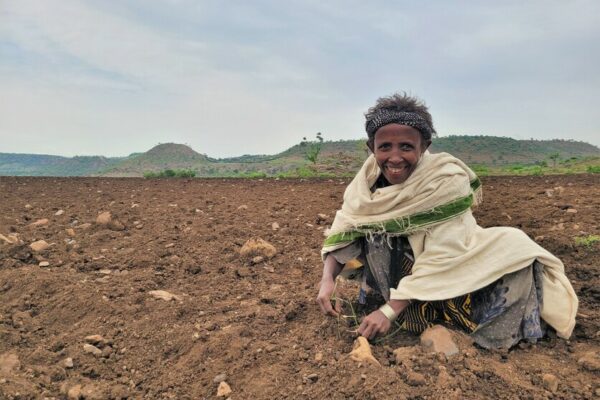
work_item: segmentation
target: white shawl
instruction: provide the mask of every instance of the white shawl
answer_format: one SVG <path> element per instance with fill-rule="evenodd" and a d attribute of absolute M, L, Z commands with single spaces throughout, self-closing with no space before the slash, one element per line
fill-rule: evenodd
<path fill-rule="evenodd" d="M 564 267 L 561 261 L 529 238 L 525 233 L 515 228 L 503 227 L 483 228 L 478 226 L 469 208 L 474 199 L 480 199 L 478 179 L 463 162 L 446 153 L 432 154 L 426 152 L 415 170 L 405 182 L 379 189 L 374 192 L 370 190 L 380 173 L 374 157 L 369 157 L 344 194 L 344 204 L 337 213 L 322 251 L 323 255 L 338 248 L 345 247 L 355 239 L 377 233 L 408 236 L 415 258 L 412 274 L 402 279 L 397 288 L 390 291 L 390 299 L 444 300 L 469 293 L 484 287 L 505 275 L 531 265 L 536 259 L 544 265 L 542 318 L 556 330 L 559 336 L 568 338 L 573 331 L 578 304 L 578 300 L 570 283 L 564 273 Z"/>

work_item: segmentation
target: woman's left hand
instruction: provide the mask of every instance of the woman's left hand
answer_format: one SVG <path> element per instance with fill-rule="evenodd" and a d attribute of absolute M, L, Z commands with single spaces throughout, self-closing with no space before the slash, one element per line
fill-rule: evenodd
<path fill-rule="evenodd" d="M 359 334 L 368 339 L 372 339 L 379 334 L 384 334 L 391 328 L 391 323 L 389 319 L 384 315 L 382 311 L 376 310 L 364 318 L 361 323 L 357 331 Z"/>

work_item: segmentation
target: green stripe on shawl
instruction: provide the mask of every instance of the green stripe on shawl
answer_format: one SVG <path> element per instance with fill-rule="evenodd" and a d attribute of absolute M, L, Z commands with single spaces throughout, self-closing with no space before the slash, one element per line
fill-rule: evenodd
<path fill-rule="evenodd" d="M 447 220 L 463 213 L 469 209 L 473 204 L 473 193 L 427 211 L 414 214 L 414 215 L 373 224 L 366 224 L 358 226 L 355 230 L 338 233 L 328 236 L 324 242 L 324 248 L 351 242 L 370 233 L 383 232 L 398 234 L 409 233 L 423 227 Z M 470 184 L 474 193 L 481 187 L 480 179 L 476 178 Z"/>

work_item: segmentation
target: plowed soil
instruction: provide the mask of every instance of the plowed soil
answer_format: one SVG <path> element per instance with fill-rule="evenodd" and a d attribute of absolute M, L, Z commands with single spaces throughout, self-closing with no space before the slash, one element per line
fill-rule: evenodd
<path fill-rule="evenodd" d="M 580 302 L 578 323 L 570 340 L 551 337 L 532 345 L 523 343 L 507 352 L 493 352 L 463 344 L 460 354 L 448 358 L 418 351 L 419 337 L 402 332 L 372 345 L 381 367 L 360 364 L 347 358 L 355 338 L 345 324 L 321 315 L 315 302 L 322 266 L 319 253 L 324 231 L 341 202 L 347 180 L 226 180 L 222 179 L 160 180 L 90 178 L 0 178 L 0 234 L 17 233 L 23 244 L 10 244 L 0 239 L 0 399 L 78 398 L 191 399 L 215 398 L 221 379 L 229 383 L 232 399 L 325 398 L 339 399 L 542 398 L 588 399 L 600 396 L 600 243 L 576 243 L 575 238 L 600 234 L 600 175 L 574 175 L 566 176 L 484 178 L 484 203 L 474 212 L 481 226 L 517 226 L 563 260 Z M 241 258 L 239 250 L 248 239 L 261 237 L 277 248 L 274 258 L 253 261 Z M 416 345 L 410 358 L 398 362 L 391 353 L 394 348 Z M 84 350 L 88 335 L 101 335 L 95 342 L 101 354 L 95 355 Z M 107 227 L 94 223 L 102 211 L 111 211 L 114 222 Z M 157 299 L 149 292 L 162 289 L 177 297 L 169 301 Z M 34 253 L 28 244 L 44 239 L 51 247 Z M 355 301 L 355 288 L 346 284 L 342 294 Z M 549 377 L 544 385 L 544 374 L 554 374 L 559 385 L 554 391 Z M 409 378 L 414 371 L 424 375 L 424 382 Z M 35 227 L 29 224 L 44 218 L 49 222 Z"/>

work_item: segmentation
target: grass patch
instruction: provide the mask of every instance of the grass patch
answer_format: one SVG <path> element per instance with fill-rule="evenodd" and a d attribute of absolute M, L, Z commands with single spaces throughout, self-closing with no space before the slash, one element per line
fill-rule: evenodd
<path fill-rule="evenodd" d="M 167 169 L 159 172 L 155 172 L 149 171 L 143 174 L 144 178 L 191 178 L 196 176 L 196 172 L 192 170 L 186 169 Z"/>
<path fill-rule="evenodd" d="M 596 235 L 585 235 L 587 236 L 582 236 L 576 237 L 574 238 L 576 245 L 589 248 L 593 247 L 596 243 L 600 242 L 600 236 Z"/>

